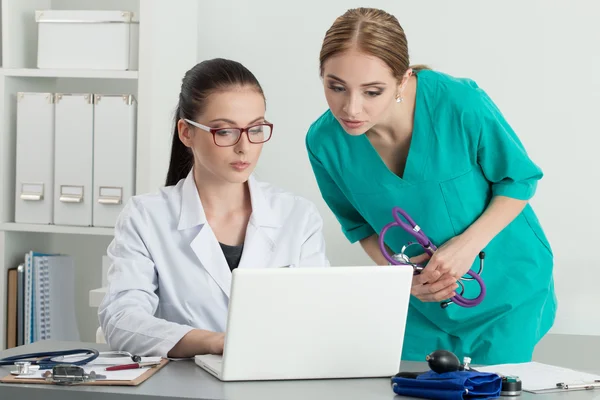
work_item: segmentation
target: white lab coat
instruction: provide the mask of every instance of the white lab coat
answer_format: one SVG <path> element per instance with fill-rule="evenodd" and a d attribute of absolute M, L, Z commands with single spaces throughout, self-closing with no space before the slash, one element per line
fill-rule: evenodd
<path fill-rule="evenodd" d="M 207 221 L 192 173 L 175 186 L 162 188 L 158 193 L 135 196 L 127 203 L 117 221 L 114 232 L 115 237 L 108 248 L 108 255 L 111 260 L 107 292 L 99 308 L 99 321 L 108 343 L 113 349 L 126 350 L 135 354 L 165 356 L 176 343 L 193 328 L 225 332 L 232 274 L 217 239 Z M 254 268 L 292 266 L 330 266 L 326 256 L 321 217 L 312 202 L 251 178 L 249 182 L 252 212 L 247 228 L 242 256 L 238 268 Z"/>

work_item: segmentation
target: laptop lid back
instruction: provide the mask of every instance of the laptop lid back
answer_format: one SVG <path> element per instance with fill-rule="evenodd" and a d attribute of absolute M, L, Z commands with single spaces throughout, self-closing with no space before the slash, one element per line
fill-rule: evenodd
<path fill-rule="evenodd" d="M 379 267 L 362 267 L 234 269 L 223 363 L 222 380 L 258 380 L 381 377 L 390 377 L 399 371 L 413 271 L 409 266 L 393 266 Z"/>

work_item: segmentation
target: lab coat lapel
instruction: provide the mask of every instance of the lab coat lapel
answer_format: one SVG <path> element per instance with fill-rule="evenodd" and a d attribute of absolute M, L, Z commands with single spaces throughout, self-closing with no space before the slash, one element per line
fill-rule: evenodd
<path fill-rule="evenodd" d="M 228 298 L 230 294 L 231 280 L 231 273 L 225 257 L 213 231 L 209 225 L 206 223 L 201 227 L 200 231 L 192 241 L 191 244 L 192 249 L 203 266 L 225 294 Z"/>
<path fill-rule="evenodd" d="M 272 209 L 267 199 L 267 194 L 263 189 L 262 185 L 251 175 L 248 182 L 252 205 L 252 213 L 247 228 L 242 256 L 240 261 L 239 268 L 262 268 L 267 267 L 269 261 L 276 249 L 276 243 L 275 239 L 277 228 L 282 224 Z"/>
<path fill-rule="evenodd" d="M 184 182 L 182 187 L 181 210 L 178 229 L 182 230 L 199 227 L 199 231 L 192 239 L 190 245 L 193 251 L 199 260 L 202 266 L 209 274 L 227 296 L 229 297 L 230 293 L 231 279 L 231 273 L 228 265 L 219 243 L 211 227 L 207 222 L 205 213 L 202 206 L 194 180 L 192 170 Z"/>

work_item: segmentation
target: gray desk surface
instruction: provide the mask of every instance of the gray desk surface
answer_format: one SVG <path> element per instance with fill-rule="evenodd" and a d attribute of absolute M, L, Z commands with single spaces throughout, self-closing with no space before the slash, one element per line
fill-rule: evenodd
<path fill-rule="evenodd" d="M 137 387 L 111 386 L 74 386 L 70 387 L 35 384 L 10 384 L 0 383 L 0 399 L 55 400 L 70 400 L 74 399 L 97 400 L 134 400 L 197 399 L 235 400 L 239 399 L 250 400 L 266 399 L 301 400 L 339 399 L 350 400 L 395 400 L 406 397 L 397 396 L 392 392 L 389 378 L 369 379 L 257 382 L 241 382 L 223 383 L 202 370 L 189 360 L 173 361 Z M 0 352 L 0 358 L 12 355 L 33 352 L 85 347 L 92 347 L 102 351 L 109 349 L 104 345 L 85 343 L 39 342 L 33 344 Z M 547 399 L 600 400 L 600 391 L 578 391 L 539 395 L 523 393 L 519 400 Z M 408 371 L 426 371 L 426 363 L 411 363 L 405 362 L 402 369 Z M 10 367 L 0 367 L 0 376 L 9 375 Z"/>

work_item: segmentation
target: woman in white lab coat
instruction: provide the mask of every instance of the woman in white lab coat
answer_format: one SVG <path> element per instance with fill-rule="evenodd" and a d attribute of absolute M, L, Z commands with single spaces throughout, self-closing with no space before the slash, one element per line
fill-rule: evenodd
<path fill-rule="evenodd" d="M 274 136 L 272 126 L 265 118 L 265 99 L 260 84 L 252 73 L 239 63 L 221 58 L 200 62 L 184 75 L 177 108 L 170 164 L 165 187 L 156 193 L 134 196 L 125 206 L 115 226 L 115 237 L 108 249 L 111 265 L 107 292 L 99 309 L 99 321 L 108 343 L 113 349 L 125 350 L 135 354 L 177 357 L 222 353 L 233 268 L 255 268 L 293 266 L 328 266 L 322 229 L 322 220 L 315 206 L 305 199 L 258 180 L 252 175 L 263 146 Z"/>

